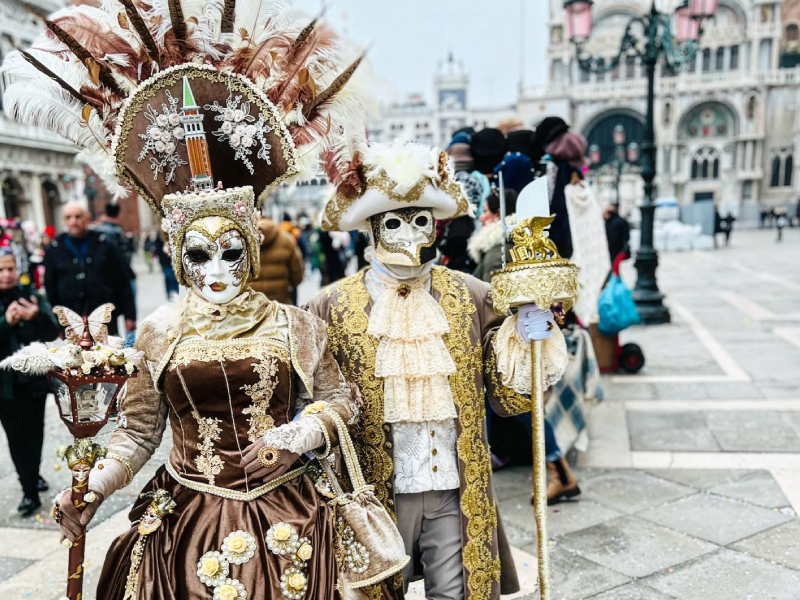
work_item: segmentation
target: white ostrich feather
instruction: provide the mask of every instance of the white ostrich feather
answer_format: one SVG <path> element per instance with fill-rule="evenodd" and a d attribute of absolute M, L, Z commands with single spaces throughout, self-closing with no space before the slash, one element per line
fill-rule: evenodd
<path fill-rule="evenodd" d="M 54 368 L 59 366 L 54 361 L 55 355 L 49 349 L 46 344 L 39 342 L 35 342 L 15 352 L 15 353 L 0 362 L 0 368 L 4 369 L 17 371 L 29 375 L 44 375 Z"/>
<path fill-rule="evenodd" d="M 403 195 L 409 192 L 422 178 L 437 179 L 437 164 L 432 164 L 430 148 L 413 142 L 406 143 L 396 141 L 388 144 L 377 143 L 370 145 L 364 154 L 364 160 L 367 178 L 377 176 L 383 171 L 395 184 L 393 191 L 398 194 Z"/>

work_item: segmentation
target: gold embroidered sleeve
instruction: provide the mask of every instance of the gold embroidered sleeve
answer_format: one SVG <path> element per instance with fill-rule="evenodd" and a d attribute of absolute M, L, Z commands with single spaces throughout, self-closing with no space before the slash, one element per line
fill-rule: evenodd
<path fill-rule="evenodd" d="M 518 393 L 513 388 L 503 385 L 497 366 L 497 358 L 494 346 L 494 336 L 492 336 L 484 349 L 484 381 L 489 401 L 494 411 L 500 416 L 511 416 L 520 414 L 531 410 L 531 403 L 530 396 Z"/>

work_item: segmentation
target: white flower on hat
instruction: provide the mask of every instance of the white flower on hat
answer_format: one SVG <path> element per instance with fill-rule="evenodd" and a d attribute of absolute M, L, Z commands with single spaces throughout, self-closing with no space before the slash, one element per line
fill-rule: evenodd
<path fill-rule="evenodd" d="M 233 148 L 237 148 L 240 144 L 241 138 L 239 134 L 235 133 L 231 135 L 230 140 L 230 144 Z"/>
<path fill-rule="evenodd" d="M 257 130 L 256 126 L 251 124 L 252 125 L 247 125 L 245 128 L 245 132 L 247 136 L 251 137 L 255 136 L 258 130 Z"/>
<path fill-rule="evenodd" d="M 165 151 L 167 154 L 171 154 L 175 151 L 176 147 L 175 143 L 173 142 L 168 142 L 165 147 Z"/>
<path fill-rule="evenodd" d="M 177 140 L 181 140 L 184 138 L 185 132 L 183 128 L 184 127 L 175 127 L 172 132 L 173 137 Z"/>
<path fill-rule="evenodd" d="M 164 153 L 166 149 L 166 144 L 160 140 L 156 142 L 154 146 L 156 151 L 160 153 Z"/>
<path fill-rule="evenodd" d="M 158 126 L 163 127 L 167 126 L 169 124 L 169 120 L 167 115 L 161 114 L 156 117 L 156 122 Z"/>
<path fill-rule="evenodd" d="M 233 131 L 233 123 L 230 121 L 226 121 L 222 123 L 221 129 L 224 133 L 229 134 Z"/>
<path fill-rule="evenodd" d="M 226 108 L 223 113 L 224 118 L 225 120 L 230 121 L 234 119 L 234 113 L 233 109 L 227 108 Z"/>
<path fill-rule="evenodd" d="M 177 126 L 180 122 L 180 117 L 177 113 L 173 113 L 169 115 L 169 124 L 173 126 Z"/>
<path fill-rule="evenodd" d="M 248 147 L 252 146 L 253 142 L 253 138 L 249 136 L 246 135 L 242 137 L 241 142 L 242 146 L 244 147 Z"/>
<path fill-rule="evenodd" d="M 245 114 L 243 110 L 239 109 L 235 109 L 233 112 L 233 120 L 236 122 L 240 122 L 245 119 Z"/>

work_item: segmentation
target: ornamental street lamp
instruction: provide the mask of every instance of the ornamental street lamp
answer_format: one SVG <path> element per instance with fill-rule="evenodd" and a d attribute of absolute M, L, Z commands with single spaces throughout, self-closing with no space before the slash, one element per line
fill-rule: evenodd
<path fill-rule="evenodd" d="M 636 257 L 637 280 L 633 295 L 643 323 L 648 324 L 668 323 L 671 315 L 663 303 L 664 295 L 659 291 L 656 278 L 658 256 L 653 244 L 653 236 L 655 205 L 654 201 L 655 191 L 653 182 L 656 175 L 654 118 L 655 74 L 659 59 L 663 56 L 665 70 L 672 75 L 678 72 L 697 54 L 704 20 L 713 17 L 719 0 L 690 0 L 679 7 L 674 16 L 675 36 L 672 31 L 672 16 L 660 11 L 654 0 L 649 14 L 632 17 L 627 25 L 617 54 L 609 60 L 589 55 L 584 45 L 592 33 L 591 12 L 592 0 L 565 0 L 566 29 L 571 41 L 576 47 L 576 59 L 581 69 L 596 73 L 605 73 L 618 67 L 623 57 L 639 57 L 645 66 L 647 78 L 646 122 L 641 148 L 641 172 L 644 183 L 645 198 L 641 209 L 641 238 Z M 633 153 L 640 152 L 638 146 Z"/>

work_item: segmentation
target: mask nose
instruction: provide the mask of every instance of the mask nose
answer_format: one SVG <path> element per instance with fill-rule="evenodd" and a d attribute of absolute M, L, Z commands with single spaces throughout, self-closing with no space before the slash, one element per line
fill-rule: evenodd
<path fill-rule="evenodd" d="M 221 258 L 221 254 L 217 252 L 212 258 L 209 265 L 209 275 L 216 278 L 220 278 L 224 275 L 225 271 L 223 262 Z"/>

